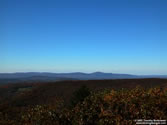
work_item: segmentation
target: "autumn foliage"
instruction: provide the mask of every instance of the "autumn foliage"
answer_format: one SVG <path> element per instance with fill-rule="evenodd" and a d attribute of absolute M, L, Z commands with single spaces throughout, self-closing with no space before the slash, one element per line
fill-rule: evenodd
<path fill-rule="evenodd" d="M 20 102 L 16 101 L 0 103 L 0 125 L 95 125 L 107 125 L 105 124 L 112 125 L 131 125 L 135 124 L 135 119 L 148 119 L 167 120 L 167 87 L 154 87 L 146 88 L 139 86 L 132 88 L 122 88 L 118 89 L 110 88 L 104 88 L 97 90 L 93 90 L 89 89 L 85 86 L 82 87 L 73 92 L 73 96 L 71 97 L 73 106 L 69 106 L 63 98 L 59 97 L 51 97 L 47 104 L 46 102 L 40 104 L 35 101 L 35 103 L 28 103 L 25 101 L 29 101 L 29 91 L 27 91 L 21 95 L 17 95 L 17 99 L 21 100 L 24 105 L 20 105 Z M 31 94 L 31 98 L 35 98 L 35 93 Z M 44 94 L 43 91 L 40 90 L 41 95 Z M 13 104 L 13 102 L 17 102 L 19 104 Z M 28 99 L 26 96 L 24 95 L 28 95 Z"/>

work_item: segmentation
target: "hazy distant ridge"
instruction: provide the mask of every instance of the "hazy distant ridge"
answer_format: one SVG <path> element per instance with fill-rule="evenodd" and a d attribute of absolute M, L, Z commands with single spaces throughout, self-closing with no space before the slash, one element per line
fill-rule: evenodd
<path fill-rule="evenodd" d="M 64 80 L 73 79 L 84 80 L 88 80 L 95 79 L 93 80 L 106 79 L 123 79 L 140 78 L 167 78 L 167 75 L 137 75 L 123 74 L 107 73 L 100 72 L 88 73 L 77 72 L 71 73 L 56 73 L 42 72 L 44 73 L 36 72 L 29 72 L 25 73 L 19 72 L 21 73 L 0 73 L 0 79 L 16 79 L 39 80 Z"/>

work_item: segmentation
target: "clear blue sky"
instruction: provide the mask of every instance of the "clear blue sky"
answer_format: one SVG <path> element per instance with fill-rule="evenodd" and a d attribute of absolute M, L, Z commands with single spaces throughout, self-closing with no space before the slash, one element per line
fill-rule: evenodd
<path fill-rule="evenodd" d="M 32 72 L 36 71 L 43 72 L 92 72 L 97 71 L 119 73 L 142 74 L 167 74 L 167 0 L 74 0 L 0 0 L 0 72 Z"/>

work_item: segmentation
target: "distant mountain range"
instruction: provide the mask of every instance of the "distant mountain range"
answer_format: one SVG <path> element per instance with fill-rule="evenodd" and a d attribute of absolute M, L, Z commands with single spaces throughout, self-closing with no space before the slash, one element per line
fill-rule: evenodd
<path fill-rule="evenodd" d="M 59 73 L 39 72 L 29 72 L 25 73 L 19 72 L 21 73 L 0 73 L 0 84 L 5 83 L 10 83 L 23 82 L 27 82 L 32 81 L 32 82 L 36 81 L 45 82 L 53 81 L 70 80 L 93 80 L 116 79 L 128 79 L 145 78 L 167 78 L 167 75 L 136 75 L 124 74 L 106 73 L 101 72 L 87 73 L 76 72 L 72 73 Z"/>

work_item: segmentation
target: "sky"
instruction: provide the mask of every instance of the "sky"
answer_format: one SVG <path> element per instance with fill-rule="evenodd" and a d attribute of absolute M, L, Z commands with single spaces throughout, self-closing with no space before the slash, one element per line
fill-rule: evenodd
<path fill-rule="evenodd" d="M 167 0 L 0 0 L 0 73 L 17 72 L 94 72 L 98 71 L 116 73 L 141 74 L 141 75 L 148 74 L 160 74 L 167 75 Z"/>

